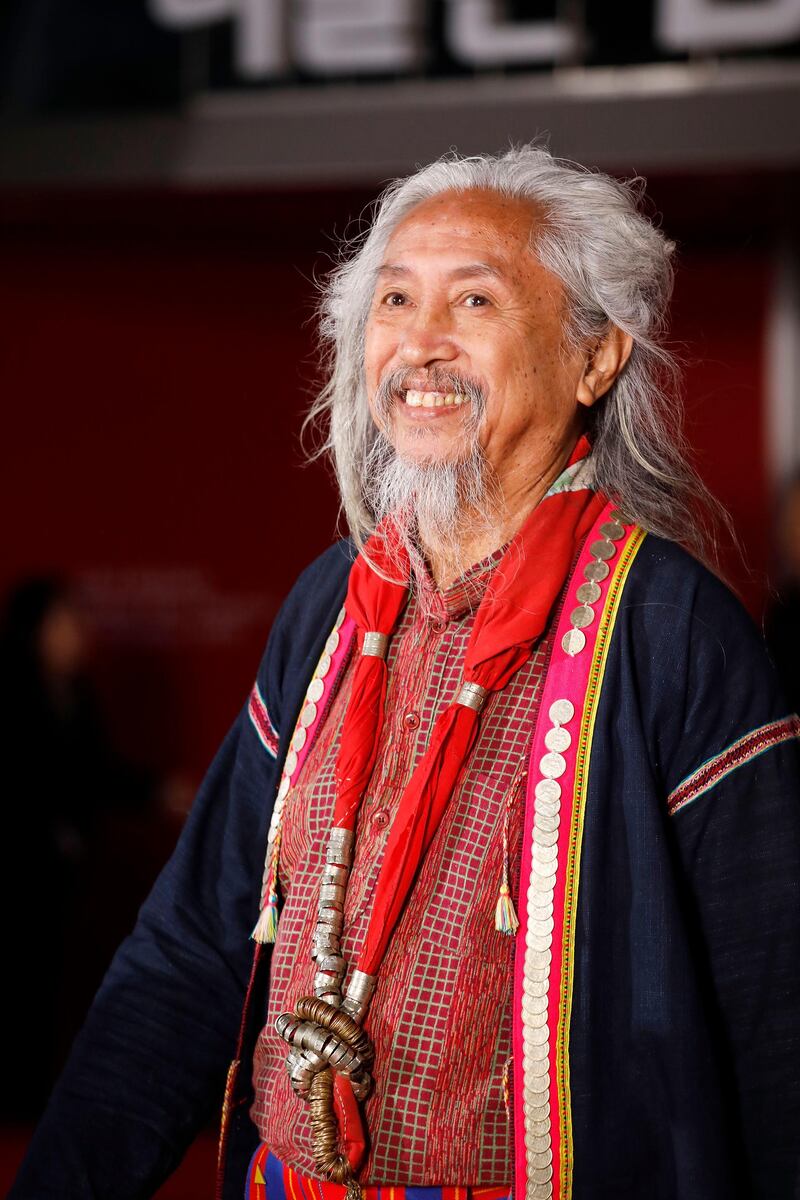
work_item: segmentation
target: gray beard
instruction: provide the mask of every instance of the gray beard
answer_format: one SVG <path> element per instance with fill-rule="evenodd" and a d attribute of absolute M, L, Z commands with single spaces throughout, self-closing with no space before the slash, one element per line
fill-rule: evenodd
<path fill-rule="evenodd" d="M 423 549 L 450 566 L 453 577 L 457 578 L 473 564 L 465 559 L 464 547 L 474 536 L 497 530 L 500 536 L 502 505 L 500 488 L 475 436 L 466 457 L 456 461 L 427 461 L 399 457 L 385 434 L 378 432 L 367 458 L 362 486 L 365 501 L 377 524 L 387 516 L 393 517 L 411 564 L 413 586 L 423 604 L 433 588 Z M 398 561 L 394 579 L 404 578 L 403 563 Z"/>

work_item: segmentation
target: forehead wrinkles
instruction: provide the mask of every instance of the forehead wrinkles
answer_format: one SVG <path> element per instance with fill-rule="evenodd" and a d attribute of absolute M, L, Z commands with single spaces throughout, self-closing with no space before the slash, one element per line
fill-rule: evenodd
<path fill-rule="evenodd" d="M 406 277 L 425 272 L 427 267 L 440 260 L 442 274 L 468 274 L 467 268 L 472 264 L 480 268 L 471 273 L 489 277 L 489 272 L 480 270 L 482 266 L 492 267 L 498 277 L 516 287 L 522 287 L 535 282 L 536 269 L 543 270 L 535 252 L 535 242 L 541 215 L 530 203 L 516 200 L 506 200 L 489 193 L 469 193 L 465 198 L 449 193 L 423 202 L 410 211 L 388 237 L 377 278 Z"/>

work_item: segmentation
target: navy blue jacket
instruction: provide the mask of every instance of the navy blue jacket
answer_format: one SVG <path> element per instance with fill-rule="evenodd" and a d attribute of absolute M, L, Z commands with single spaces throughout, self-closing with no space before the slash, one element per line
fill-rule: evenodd
<path fill-rule="evenodd" d="M 760 638 L 736 600 L 711 574 L 675 546 L 648 536 L 631 569 L 611 642 L 594 738 L 582 853 L 570 1059 L 575 1159 L 574 1200 L 789 1200 L 800 1195 L 800 771 L 796 740 L 785 741 L 736 765 L 705 793 L 669 817 L 666 798 L 710 758 L 787 713 Z M 220 1103 L 249 977 L 267 828 L 280 768 L 310 677 L 343 599 L 352 551 L 342 542 L 307 568 L 276 619 L 257 678 L 282 741 L 276 760 L 267 752 L 243 710 L 208 773 L 179 844 L 107 974 L 12 1191 L 12 1200 L 132 1200 L 152 1194 Z M 244 1069 L 234 1115 L 224 1195 L 241 1198 L 246 1160 L 258 1140 L 247 1115 L 249 1069 Z M 264 1018 L 265 971 L 256 980 L 246 1051 Z"/>

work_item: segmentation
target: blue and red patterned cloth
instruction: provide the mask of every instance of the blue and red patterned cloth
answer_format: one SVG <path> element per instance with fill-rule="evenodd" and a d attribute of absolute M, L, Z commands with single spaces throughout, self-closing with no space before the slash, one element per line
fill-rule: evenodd
<path fill-rule="evenodd" d="M 338 1184 L 319 1181 L 302 1175 L 282 1163 L 262 1144 L 252 1158 L 248 1172 L 245 1200 L 344 1200 L 346 1188 Z M 429 1187 L 367 1186 L 362 1189 L 364 1200 L 507 1200 L 509 1188 L 495 1187 Z"/>

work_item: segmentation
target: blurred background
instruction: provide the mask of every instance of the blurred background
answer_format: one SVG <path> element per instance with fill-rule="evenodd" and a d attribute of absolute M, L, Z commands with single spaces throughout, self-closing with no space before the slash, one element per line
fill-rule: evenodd
<path fill-rule="evenodd" d="M 249 690 L 271 621 L 296 572 L 337 534 L 337 503 L 324 465 L 304 466 L 298 432 L 315 384 L 315 279 L 329 267 L 339 237 L 357 229 L 382 183 L 454 147 L 471 154 L 542 136 L 556 153 L 625 176 L 646 176 L 651 209 L 680 247 L 671 339 L 684 364 L 688 435 L 698 467 L 732 514 L 744 553 L 724 552 L 729 579 L 768 634 L 794 704 L 800 676 L 800 0 L 432 0 L 6 0 L 0 11 L 0 249 L 1 523 L 0 730 L 4 768 L 3 913 L 7 971 L 4 1050 L 6 1087 L 0 1143 L 0 1185 L 9 1181 L 49 1085 L 112 952 L 177 836 L 203 771 Z M 161 1194 L 174 1200 L 212 1196 L 212 1131 Z"/>

